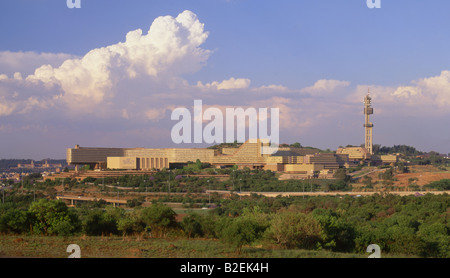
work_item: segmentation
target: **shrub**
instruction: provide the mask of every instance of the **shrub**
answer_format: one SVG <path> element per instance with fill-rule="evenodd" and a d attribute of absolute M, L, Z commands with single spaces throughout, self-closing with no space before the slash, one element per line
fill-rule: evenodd
<path fill-rule="evenodd" d="M 146 225 L 139 214 L 140 211 L 133 211 L 128 213 L 118 220 L 118 230 L 121 231 L 123 236 L 127 235 L 138 234 L 142 233 L 145 231 Z"/>
<path fill-rule="evenodd" d="M 257 222 L 248 219 L 244 217 L 237 217 L 229 220 L 222 223 L 222 230 L 220 233 L 220 239 L 236 248 L 238 253 L 240 253 L 243 245 L 250 244 L 262 237 L 260 227 Z"/>
<path fill-rule="evenodd" d="M 122 218 L 116 217 L 109 212 L 98 209 L 93 210 L 89 211 L 83 222 L 83 230 L 86 235 L 100 235 L 117 234 L 118 230 L 118 220 Z"/>
<path fill-rule="evenodd" d="M 283 210 L 273 215 L 270 226 L 266 235 L 276 243 L 286 248 L 301 248 L 310 249 L 315 247 L 322 239 L 322 230 L 317 220 L 310 214 L 306 214 L 298 212 Z"/>
<path fill-rule="evenodd" d="M 14 208 L 7 211 L 7 212 L 0 216 L 0 232 L 3 233 L 13 233 L 18 234 L 26 232 L 28 228 L 29 224 L 29 216 L 26 211 L 19 210 Z"/>
<path fill-rule="evenodd" d="M 64 202 L 57 200 L 40 199 L 38 202 L 33 202 L 28 210 L 32 219 L 33 232 L 38 234 L 53 235 L 57 234 L 66 235 L 75 233 L 81 228 L 81 224 L 77 214 L 72 210 L 70 210 Z"/>
<path fill-rule="evenodd" d="M 152 236 L 165 236 L 169 230 L 169 229 L 174 228 L 178 225 L 175 220 L 176 213 L 169 207 L 160 203 L 156 203 L 149 207 L 142 209 L 142 219 L 145 224 L 150 231 Z"/>
<path fill-rule="evenodd" d="M 200 215 L 199 215 L 195 213 L 188 214 L 190 215 L 185 216 L 181 222 L 181 226 L 184 232 L 189 238 L 192 237 L 199 237 L 203 236 L 202 220 Z"/>
<path fill-rule="evenodd" d="M 424 187 L 428 188 L 442 191 L 445 190 L 450 190 L 450 179 L 443 179 L 439 181 L 432 182 L 424 186 Z"/>

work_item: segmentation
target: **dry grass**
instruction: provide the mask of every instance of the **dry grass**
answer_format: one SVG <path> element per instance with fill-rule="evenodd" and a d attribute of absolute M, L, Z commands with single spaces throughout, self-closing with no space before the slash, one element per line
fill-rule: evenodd
<path fill-rule="evenodd" d="M 262 248 L 262 246 L 252 247 L 244 247 L 241 254 L 237 254 L 234 249 L 217 240 L 207 239 L 160 239 L 136 237 L 131 236 L 125 237 L 114 236 L 110 237 L 100 236 L 96 237 L 88 236 L 54 237 L 46 236 L 20 236 L 4 235 L 0 237 L 0 257 L 41 258 L 66 258 L 71 254 L 66 251 L 68 245 L 72 244 L 76 244 L 80 246 L 82 258 L 235 258 L 239 257 L 244 258 L 301 258 L 314 257 L 318 258 L 337 257 L 367 257 L 367 255 L 336 253 L 325 251 L 297 250 L 282 250 L 271 248 Z"/>

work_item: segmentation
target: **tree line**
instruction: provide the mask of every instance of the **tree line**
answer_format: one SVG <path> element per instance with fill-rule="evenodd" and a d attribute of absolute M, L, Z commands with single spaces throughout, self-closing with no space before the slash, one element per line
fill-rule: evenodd
<path fill-rule="evenodd" d="M 7 202 L 0 206 L 0 234 L 35 234 L 49 236 L 66 236 L 83 234 L 91 236 L 107 235 L 117 235 L 121 236 L 136 235 L 157 238 L 169 238 L 178 237 L 219 239 L 235 247 L 239 253 L 244 246 L 259 244 L 270 247 L 290 249 L 327 250 L 338 252 L 365 253 L 368 245 L 378 243 L 383 253 L 425 257 L 450 257 L 450 219 L 448 211 L 450 200 L 448 194 L 436 195 L 428 194 L 421 196 L 374 195 L 363 197 L 340 196 L 336 197 L 329 196 L 304 198 L 300 197 L 283 197 L 269 198 L 255 195 L 242 199 L 234 195 L 229 199 L 222 199 L 215 209 L 202 213 L 191 211 L 181 219 L 177 219 L 177 215 L 174 210 L 162 203 L 156 202 L 148 207 L 137 207 L 131 210 L 107 206 L 103 208 L 69 208 L 64 202 L 42 198 L 33 202 Z"/>
<path fill-rule="evenodd" d="M 193 171 L 191 172 L 185 169 L 163 170 L 150 175 L 125 175 L 118 177 L 110 177 L 98 178 L 88 177 L 80 181 L 68 178 L 51 180 L 47 179 L 40 187 L 49 187 L 64 184 L 67 190 L 81 186 L 96 185 L 101 190 L 110 190 L 102 185 L 108 185 L 133 188 L 138 191 L 145 192 L 169 192 L 169 187 L 172 192 L 183 192 L 198 193 L 207 190 L 251 191 L 262 192 L 277 192 L 288 191 L 292 192 L 311 191 L 319 191 L 350 190 L 350 178 L 347 174 L 346 169 L 340 169 L 336 179 L 291 180 L 279 180 L 276 173 L 269 170 L 231 169 L 220 169 L 206 168 L 203 172 Z M 215 177 L 215 175 L 229 175 L 229 179 L 223 179 Z M 212 175 L 209 177 L 196 177 L 194 174 L 207 174 Z M 24 187 L 31 188 L 32 184 L 25 180 Z"/>

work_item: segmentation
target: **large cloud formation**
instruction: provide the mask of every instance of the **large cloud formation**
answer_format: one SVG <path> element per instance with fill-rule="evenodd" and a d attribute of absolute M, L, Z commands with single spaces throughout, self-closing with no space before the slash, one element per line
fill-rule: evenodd
<path fill-rule="evenodd" d="M 54 95 L 48 101 L 52 102 L 56 99 L 65 103 L 69 109 L 85 112 L 95 111 L 95 107 L 100 104 L 111 100 L 117 94 L 127 93 L 115 90 L 116 86 L 122 81 L 126 82 L 141 77 L 146 77 L 169 82 L 182 74 L 191 73 L 199 70 L 209 57 L 210 52 L 199 47 L 208 38 L 208 33 L 204 31 L 204 26 L 191 11 L 184 11 L 175 18 L 170 16 L 165 16 L 155 19 L 147 34 L 143 34 L 141 29 L 130 31 L 126 36 L 126 40 L 113 45 L 94 49 L 81 58 L 66 59 L 58 68 L 48 64 L 42 65 L 24 80 L 27 86 L 39 85 L 51 90 Z M 14 111 L 9 108 L 0 107 L 0 114 L 10 114 Z M 0 80 L 9 81 L 3 73 Z M 15 75 L 15 79 L 22 79 Z"/>

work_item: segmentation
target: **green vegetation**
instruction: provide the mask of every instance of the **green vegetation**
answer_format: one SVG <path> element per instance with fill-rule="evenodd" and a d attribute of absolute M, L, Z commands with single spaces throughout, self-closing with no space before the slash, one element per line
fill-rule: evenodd
<path fill-rule="evenodd" d="M 233 168 L 223 169 L 208 168 L 209 164 L 198 162 L 188 164 L 182 169 L 164 170 L 157 172 L 151 176 L 147 175 L 138 176 L 136 175 L 126 175 L 118 177 L 110 177 L 98 178 L 88 177 L 79 182 L 75 179 L 57 179 L 54 181 L 47 180 L 41 185 L 37 185 L 44 189 L 51 186 L 56 186 L 64 184 L 66 189 L 81 188 L 88 185 L 94 185 L 99 187 L 99 190 L 104 190 L 103 184 L 108 185 L 132 188 L 139 192 L 169 192 L 169 185 L 172 192 L 199 193 L 209 189 L 214 190 L 250 191 L 259 192 L 278 192 L 325 191 L 342 190 L 346 191 L 351 189 L 351 181 L 346 169 L 340 169 L 336 179 L 290 180 L 279 180 L 276 173 L 269 170 L 251 170 L 247 168 L 239 170 Z M 229 175 L 229 179 L 222 179 L 215 177 L 219 175 Z M 211 175 L 208 177 L 198 177 L 193 174 Z M 26 183 L 25 188 L 32 188 L 31 184 Z"/>
<path fill-rule="evenodd" d="M 215 209 L 200 213 L 191 211 L 184 218 L 177 221 L 175 211 L 161 202 L 156 202 L 148 207 L 136 207 L 130 210 L 107 206 L 103 208 L 69 208 L 61 201 L 42 199 L 31 202 L 13 203 L 11 195 L 0 207 L 0 233 L 4 235 L 21 235 L 25 236 L 40 235 L 44 237 L 92 236 L 123 237 L 136 236 L 142 240 L 159 239 L 173 240 L 177 242 L 187 239 L 217 240 L 223 244 L 229 246 L 239 257 L 256 245 L 265 250 L 309 250 L 313 252 L 326 251 L 353 254 L 365 254 L 367 246 L 374 243 L 380 246 L 383 254 L 391 256 L 450 257 L 450 220 L 448 210 L 450 202 L 449 195 L 400 196 L 375 194 L 367 197 L 332 196 L 314 197 L 282 197 L 268 198 L 256 195 L 240 199 L 237 195 L 229 199 L 219 199 Z"/>
<path fill-rule="evenodd" d="M 373 150 L 374 154 L 378 155 L 382 155 L 400 153 L 404 154 L 406 156 L 414 156 L 423 154 L 423 152 L 417 150 L 414 147 L 405 145 L 395 145 L 392 147 L 382 146 L 378 144 L 374 144 L 373 146 Z"/>
<path fill-rule="evenodd" d="M 436 190 L 441 190 L 439 191 L 446 190 L 450 190 L 450 179 L 443 179 L 443 180 L 432 182 L 430 184 L 423 186 L 426 188 L 428 188 Z"/>
<path fill-rule="evenodd" d="M 380 155 L 395 154 L 399 153 L 404 156 L 405 160 L 409 161 L 410 164 L 415 165 L 428 165 L 443 166 L 448 166 L 448 160 L 442 156 L 437 152 L 431 151 L 427 153 L 420 151 L 415 148 L 411 146 L 403 145 L 395 145 L 391 147 L 382 146 L 378 144 L 373 144 L 373 150 L 375 155 Z M 446 169 L 447 168 L 443 167 L 442 169 Z"/>

